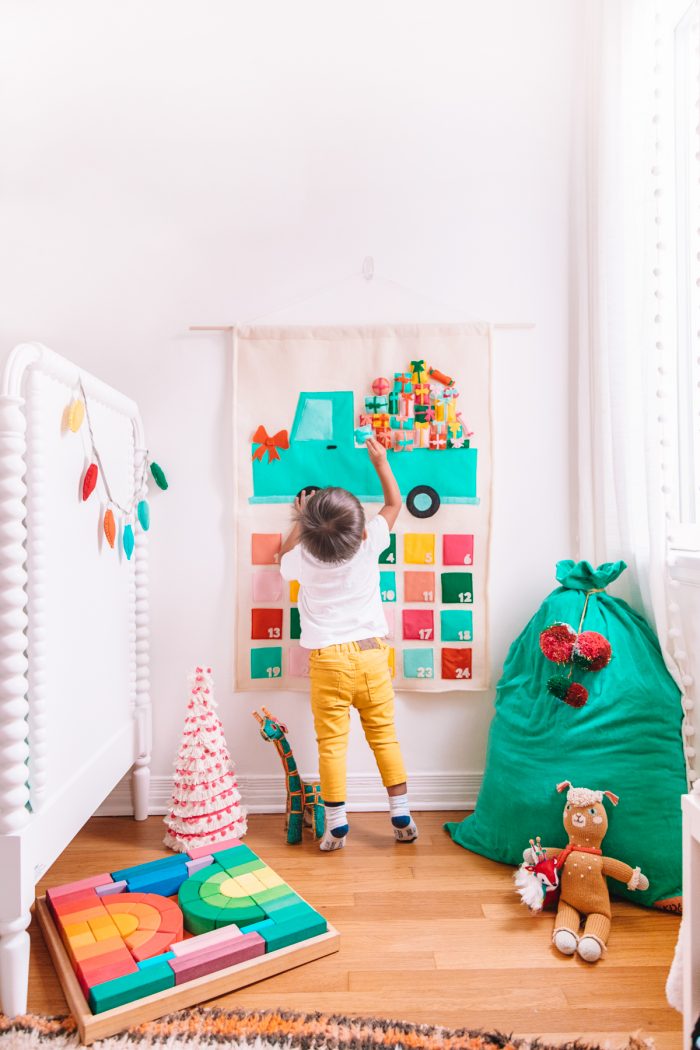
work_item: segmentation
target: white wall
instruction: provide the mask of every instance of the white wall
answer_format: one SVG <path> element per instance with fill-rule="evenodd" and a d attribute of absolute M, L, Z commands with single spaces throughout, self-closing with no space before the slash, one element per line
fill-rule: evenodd
<path fill-rule="evenodd" d="M 359 269 L 363 256 L 374 255 L 378 272 L 457 308 L 444 310 L 387 286 L 352 281 L 275 318 L 288 321 L 455 320 L 536 321 L 536 332 L 500 334 L 496 346 L 496 467 L 492 586 L 492 656 L 496 678 L 508 645 L 553 583 L 554 561 L 570 554 L 567 281 L 570 82 L 576 31 L 573 0 L 496 0 L 357 0 L 353 4 L 166 0 L 107 2 L 96 0 L 6 2 L 0 56 L 4 100 L 0 125 L 3 154 L 1 291 L 3 352 L 20 340 L 39 339 L 135 397 L 141 404 L 152 451 L 168 472 L 171 491 L 152 500 L 152 691 L 155 710 L 154 773 L 168 774 L 179 736 L 187 670 L 199 660 L 213 664 L 230 744 L 241 774 L 278 774 L 277 756 L 260 741 L 249 713 L 254 701 L 230 691 L 232 606 L 229 366 L 223 337 L 188 334 L 189 324 L 251 320 Z M 414 772 L 464 774 L 482 771 L 492 693 L 399 698 L 398 715 L 408 766 Z M 316 767 L 307 701 L 296 693 L 275 699 L 274 708 L 289 721 L 302 770 Z M 354 737 L 349 767 L 357 775 L 373 772 L 371 757 Z"/>

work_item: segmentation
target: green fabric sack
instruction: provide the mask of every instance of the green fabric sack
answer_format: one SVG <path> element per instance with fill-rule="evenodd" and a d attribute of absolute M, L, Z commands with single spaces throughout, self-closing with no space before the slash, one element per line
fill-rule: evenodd
<path fill-rule="evenodd" d="M 594 570 L 588 562 L 558 562 L 556 576 L 561 586 L 550 594 L 510 648 L 497 690 L 494 718 L 490 729 L 485 775 L 474 814 L 459 822 L 444 825 L 457 844 L 494 860 L 518 865 L 531 837 L 541 836 L 543 845 L 564 847 L 568 839 L 562 823 L 564 796 L 557 793 L 556 784 L 568 779 L 577 787 L 612 791 L 621 798 L 616 809 L 608 805 L 609 829 L 602 846 L 605 854 L 641 868 L 651 884 L 646 892 L 632 891 L 610 880 L 610 891 L 640 904 L 679 911 L 681 891 L 681 795 L 687 790 L 681 732 L 680 691 L 667 671 L 656 638 L 647 623 L 628 604 L 601 591 L 625 570 L 625 562 L 606 563 Z M 600 632 L 612 645 L 612 659 L 606 668 L 596 672 L 575 671 L 573 677 L 589 690 L 588 702 L 581 708 L 570 707 L 547 692 L 547 681 L 562 670 L 544 656 L 539 647 L 539 633 L 556 622 L 565 622 L 577 632 L 588 593 L 583 630 Z"/>

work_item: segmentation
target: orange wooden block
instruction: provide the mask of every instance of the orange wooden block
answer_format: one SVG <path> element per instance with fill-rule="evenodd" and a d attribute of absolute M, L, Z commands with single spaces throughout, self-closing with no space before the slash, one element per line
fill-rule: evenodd
<path fill-rule="evenodd" d="M 125 938 L 136 932 L 138 928 L 138 917 L 130 913 L 122 913 L 111 910 L 111 916 L 118 929 L 122 937 Z"/>
<path fill-rule="evenodd" d="M 179 909 L 177 913 L 172 913 L 163 914 L 161 923 L 158 929 L 158 933 L 168 933 L 173 934 L 175 940 L 181 940 L 183 937 L 183 917 Z"/>
<path fill-rule="evenodd" d="M 111 951 L 123 950 L 125 947 L 124 941 L 119 937 L 115 937 L 107 940 L 100 941 L 83 947 L 73 948 L 73 953 L 77 962 L 81 962 L 99 955 L 106 955 Z"/>
<path fill-rule="evenodd" d="M 80 922 L 78 923 L 71 923 L 61 924 L 61 928 L 68 938 L 81 934 L 90 932 L 91 926 L 86 922 Z"/>
<path fill-rule="evenodd" d="M 152 939 L 154 935 L 154 931 L 150 930 L 137 930 L 132 933 L 124 937 L 124 942 L 132 953 L 133 955 L 133 950 L 140 947 Z"/>
<path fill-rule="evenodd" d="M 127 953 L 120 961 L 104 967 L 83 972 L 79 967 L 76 971 L 76 976 L 86 999 L 89 998 L 89 988 L 137 971 L 138 967 L 131 956 Z"/>
<path fill-rule="evenodd" d="M 84 921 L 88 922 L 92 919 L 103 917 L 106 913 L 104 909 L 100 906 L 90 906 L 78 911 L 71 912 L 58 918 L 59 923 L 62 927 L 64 921 L 71 924 Z"/>

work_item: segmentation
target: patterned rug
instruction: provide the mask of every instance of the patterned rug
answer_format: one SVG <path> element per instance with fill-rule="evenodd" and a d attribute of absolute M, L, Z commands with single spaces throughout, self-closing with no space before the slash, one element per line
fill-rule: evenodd
<path fill-rule="evenodd" d="M 146 1050 L 160 1047 L 169 1050 L 193 1050 L 197 1047 L 218 1047 L 233 1050 L 407 1050 L 601 1050 L 576 1041 L 553 1046 L 539 1040 L 521 1040 L 497 1033 L 463 1029 L 457 1030 L 386 1020 L 347 1017 L 320 1013 L 308 1014 L 279 1011 L 252 1012 L 197 1008 L 141 1025 L 122 1034 L 92 1044 L 95 1050 Z M 0 1043 L 4 1050 L 71 1050 L 81 1047 L 72 1018 L 52 1018 L 27 1015 L 10 1020 L 0 1014 Z M 651 1050 L 654 1041 L 631 1036 L 623 1050 Z"/>

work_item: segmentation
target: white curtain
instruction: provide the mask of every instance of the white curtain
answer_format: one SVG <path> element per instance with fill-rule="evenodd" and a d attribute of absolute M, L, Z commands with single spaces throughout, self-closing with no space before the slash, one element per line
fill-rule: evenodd
<path fill-rule="evenodd" d="M 668 572 L 669 525 L 673 503 L 675 320 L 673 285 L 673 214 L 667 203 L 668 178 L 673 166 L 672 37 L 667 8 L 662 16 L 653 0 L 588 0 L 583 8 L 577 114 L 574 123 L 573 222 L 572 239 L 573 379 L 576 426 L 578 548 L 580 556 L 598 562 L 624 557 L 630 568 L 622 583 L 625 595 L 655 626 L 669 670 L 683 690 L 686 678 L 680 617 Z M 692 725 L 683 725 L 687 759 L 693 760 Z"/>

